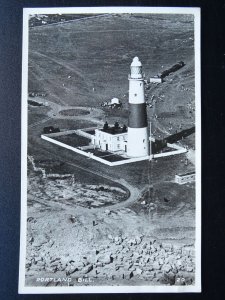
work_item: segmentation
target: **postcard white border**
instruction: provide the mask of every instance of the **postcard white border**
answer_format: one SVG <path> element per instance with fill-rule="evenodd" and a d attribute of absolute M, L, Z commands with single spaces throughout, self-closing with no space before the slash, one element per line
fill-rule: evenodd
<path fill-rule="evenodd" d="M 53 8 L 23 8 L 23 43 L 22 66 L 22 93 L 21 134 L 22 138 L 21 143 L 21 214 L 20 237 L 20 250 L 19 273 L 19 294 L 55 294 L 104 293 L 180 293 L 201 292 L 201 94 L 200 53 L 200 8 L 180 7 L 55 7 Z M 85 13 L 133 13 L 172 14 L 190 14 L 194 15 L 195 68 L 195 93 L 196 139 L 196 206 L 196 213 L 195 217 L 196 223 L 196 234 L 195 247 L 196 259 L 195 282 L 195 286 L 90 286 L 46 287 L 29 287 L 25 286 L 25 271 L 26 249 L 26 236 L 27 224 L 26 220 L 27 214 L 27 128 L 28 130 L 27 113 L 28 109 L 27 104 L 28 78 L 28 37 L 29 33 L 28 22 L 28 18 L 30 14 L 55 14 L 57 13 L 72 13 L 76 14 Z"/>

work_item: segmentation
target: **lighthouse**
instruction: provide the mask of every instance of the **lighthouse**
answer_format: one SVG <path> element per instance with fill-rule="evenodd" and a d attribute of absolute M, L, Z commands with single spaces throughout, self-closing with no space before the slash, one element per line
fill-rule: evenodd
<path fill-rule="evenodd" d="M 130 67 L 131 71 L 129 78 L 129 113 L 128 128 L 127 151 L 127 155 L 130 157 L 138 157 L 149 156 L 149 139 L 148 130 L 147 115 L 145 99 L 144 92 L 144 79 L 142 71 L 142 65 L 138 57 L 134 57 Z"/>

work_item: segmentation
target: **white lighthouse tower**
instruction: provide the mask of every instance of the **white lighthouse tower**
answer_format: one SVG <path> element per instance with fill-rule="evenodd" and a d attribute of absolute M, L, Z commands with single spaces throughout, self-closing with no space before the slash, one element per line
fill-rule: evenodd
<path fill-rule="evenodd" d="M 127 153 L 128 157 L 136 157 L 149 156 L 149 140 L 148 129 L 147 116 L 146 105 L 144 95 L 144 80 L 142 72 L 142 65 L 138 57 L 134 57 L 133 61 L 131 64 L 131 72 L 129 78 L 129 113 L 128 130 Z"/>

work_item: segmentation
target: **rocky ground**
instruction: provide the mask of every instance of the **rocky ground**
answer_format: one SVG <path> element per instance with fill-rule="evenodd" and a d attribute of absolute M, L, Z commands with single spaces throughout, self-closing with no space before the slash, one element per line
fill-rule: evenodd
<path fill-rule="evenodd" d="M 108 235 L 108 239 L 104 245 L 96 244 L 94 248 L 86 252 L 82 253 L 82 257 L 73 256 L 71 252 L 63 256 L 59 255 L 52 255 L 51 250 L 54 245 L 54 241 L 47 236 L 37 240 L 31 237 L 29 239 L 29 245 L 28 249 L 32 249 L 26 263 L 26 267 L 28 276 L 32 274 L 39 274 L 39 278 L 45 278 L 42 283 L 44 286 L 49 284 L 48 277 L 59 278 L 71 277 L 71 285 L 74 285 L 82 279 L 85 284 L 99 285 L 108 283 L 109 284 L 131 284 L 135 279 L 135 283 L 144 284 L 166 284 L 170 285 L 179 284 L 193 284 L 194 280 L 194 254 L 193 245 L 174 245 L 170 243 L 162 243 L 153 238 L 146 236 L 116 236 Z"/>
<path fill-rule="evenodd" d="M 187 239 L 188 233 L 171 227 L 166 240 L 165 234 L 157 233 L 155 222 L 157 218 L 159 226 L 162 230 L 162 218 L 156 210 L 156 206 L 160 206 L 159 202 L 150 207 L 153 211 L 150 215 L 146 215 L 146 209 L 137 209 L 138 204 L 143 207 L 142 197 L 135 205 L 114 209 L 115 201 L 125 200 L 126 191 L 118 187 L 107 186 L 98 189 L 95 185 L 80 185 L 67 176 L 61 179 L 58 173 L 58 179 L 52 180 L 56 175 L 50 174 L 46 179 L 37 167 L 35 171 L 29 170 L 28 204 L 27 231 L 26 280 L 27 286 L 60 285 L 67 285 L 68 281 L 62 282 L 62 278 L 69 281 L 70 285 L 82 284 L 89 285 L 127 285 L 131 284 L 150 285 L 165 284 L 172 285 L 176 284 L 189 285 L 194 283 L 195 257 L 193 239 Z M 90 205 L 90 195 L 94 199 L 96 194 L 96 201 L 103 201 L 106 205 Z M 170 226 L 164 217 L 165 226 Z M 63 194 L 60 197 L 60 190 Z"/>

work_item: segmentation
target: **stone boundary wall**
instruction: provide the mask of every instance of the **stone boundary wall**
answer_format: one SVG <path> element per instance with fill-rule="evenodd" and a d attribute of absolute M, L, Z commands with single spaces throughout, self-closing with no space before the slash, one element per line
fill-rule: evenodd
<path fill-rule="evenodd" d="M 58 133 L 54 133 L 52 134 L 45 135 L 43 134 L 42 133 L 41 138 L 47 141 L 55 144 L 65 148 L 73 151 L 77 153 L 93 159 L 110 166 L 124 165 L 123 164 L 135 162 L 149 159 L 149 156 L 142 157 L 138 158 L 133 158 L 115 162 L 110 162 L 98 157 L 91 153 L 88 153 L 79 149 L 68 145 L 64 143 L 58 141 L 50 137 L 57 136 Z M 67 134 L 69 134 L 68 132 Z"/>
<path fill-rule="evenodd" d="M 76 130 L 65 130 L 67 131 L 55 132 L 57 133 L 42 134 L 41 137 L 43 136 L 50 137 L 55 137 L 60 136 L 67 135 L 71 134 L 76 133 Z"/>
<path fill-rule="evenodd" d="M 76 130 L 75 131 L 76 134 L 84 137 L 92 140 L 94 136 L 93 135 L 86 132 L 80 129 Z"/>
<path fill-rule="evenodd" d="M 102 163 L 106 164 L 110 166 L 113 164 L 100 158 L 90 153 L 87 153 L 77 148 L 70 146 L 66 144 L 53 139 L 50 137 L 45 135 L 41 135 L 41 138 L 47 141 L 55 144 L 65 148 L 73 151 L 74 152 L 78 153 L 85 156 L 89 158 L 92 158 Z"/>
<path fill-rule="evenodd" d="M 94 149 L 98 148 L 93 146 L 95 145 L 86 145 L 88 146 L 83 146 L 79 147 L 81 151 L 82 150 Z"/>
<path fill-rule="evenodd" d="M 176 149 L 175 151 L 165 152 L 167 153 L 161 153 L 153 155 L 136 158 L 132 158 L 119 161 L 115 162 L 110 162 L 106 160 L 94 155 L 93 153 L 82 151 L 82 149 L 93 149 L 93 147 L 88 145 L 88 146 L 81 147 L 81 149 L 76 148 L 56 140 L 50 137 L 53 137 L 71 134 L 73 133 L 77 133 L 78 134 L 77 130 L 68 130 L 70 131 L 58 132 L 60 133 L 42 134 L 41 137 L 42 139 L 60 146 L 82 155 L 100 162 L 109 166 L 116 166 L 145 160 L 149 160 L 153 158 L 157 158 L 180 154 L 187 152 L 187 150 L 175 144 L 171 144 L 167 143 L 167 146 L 171 148 Z"/>
<path fill-rule="evenodd" d="M 173 144 L 167 143 L 167 147 L 171 148 L 176 149 L 176 150 L 163 153 L 155 154 L 152 156 L 155 158 L 164 157 L 174 155 L 183 154 L 181 153 L 186 153 L 187 151 L 188 150 L 176 144 Z"/>

